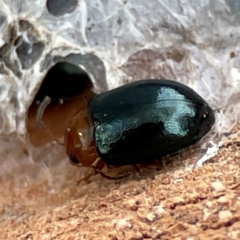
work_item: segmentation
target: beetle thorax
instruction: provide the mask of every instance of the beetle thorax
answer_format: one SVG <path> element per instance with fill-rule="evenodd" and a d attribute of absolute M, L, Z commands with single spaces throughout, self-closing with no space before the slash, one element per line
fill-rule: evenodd
<path fill-rule="evenodd" d="M 65 142 L 67 150 L 67 153 L 70 158 L 71 162 L 75 164 L 80 164 L 84 166 L 89 166 L 98 158 L 98 154 L 95 146 L 95 142 L 93 138 L 93 125 L 91 119 L 88 114 L 89 113 L 85 110 L 81 110 L 72 120 L 70 123 L 66 132 L 65 138 Z"/>

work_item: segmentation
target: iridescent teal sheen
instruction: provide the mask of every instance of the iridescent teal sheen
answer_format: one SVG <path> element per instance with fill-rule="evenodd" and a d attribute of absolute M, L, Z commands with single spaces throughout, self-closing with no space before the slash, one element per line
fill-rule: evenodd
<path fill-rule="evenodd" d="M 136 164 L 143 162 L 147 162 L 155 158 L 159 158 L 167 154 L 174 153 L 199 141 L 211 128 L 215 121 L 214 114 L 212 110 L 206 102 L 194 91 L 190 88 L 178 82 L 167 80 L 142 80 L 128 84 L 107 92 L 99 94 L 93 98 L 89 104 L 89 109 L 92 115 L 95 129 L 94 138 L 96 142 L 96 146 L 100 156 L 108 165 L 116 166 Z"/>

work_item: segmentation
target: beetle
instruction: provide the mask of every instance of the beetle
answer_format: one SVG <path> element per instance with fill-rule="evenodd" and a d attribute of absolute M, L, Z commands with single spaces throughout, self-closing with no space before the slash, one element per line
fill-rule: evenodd
<path fill-rule="evenodd" d="M 81 166 L 91 166 L 98 170 L 99 173 L 105 163 L 108 166 L 117 167 L 127 165 L 135 165 L 141 163 L 149 163 L 155 158 L 159 159 L 165 155 L 175 153 L 197 142 L 210 130 L 214 123 L 215 119 L 213 111 L 203 98 L 193 90 L 184 84 L 175 81 L 162 79 L 158 80 L 153 79 L 136 81 L 97 95 L 92 98 L 85 109 L 81 109 L 72 119 L 66 131 L 65 138 L 66 152 L 70 159 L 71 163 Z M 116 179 L 118 178 L 108 176 L 101 174 L 110 179 Z"/>

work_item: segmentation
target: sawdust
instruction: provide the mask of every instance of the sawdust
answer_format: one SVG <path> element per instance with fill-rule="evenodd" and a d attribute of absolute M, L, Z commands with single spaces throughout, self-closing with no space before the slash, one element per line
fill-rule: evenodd
<path fill-rule="evenodd" d="M 239 159 L 240 153 L 240 147 L 233 143 L 221 148 L 218 154 L 200 168 L 187 171 L 180 168 L 163 167 L 162 171 L 157 171 L 150 168 L 143 169 L 142 175 L 134 174 L 129 178 L 119 181 L 110 181 L 96 175 L 87 183 L 85 182 L 75 188 L 80 192 L 79 197 L 53 209 L 29 214 L 20 214 L 1 221 L 0 239 L 95 239 L 194 239 L 240 239 L 240 163 Z"/>

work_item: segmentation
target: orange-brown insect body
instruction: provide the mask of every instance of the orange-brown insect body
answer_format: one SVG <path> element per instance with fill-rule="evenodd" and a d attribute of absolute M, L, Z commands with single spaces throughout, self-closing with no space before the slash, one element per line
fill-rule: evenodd
<path fill-rule="evenodd" d="M 65 143 L 67 151 L 67 155 L 69 156 L 71 163 L 75 164 L 79 164 L 79 163 L 83 166 L 89 166 L 94 163 L 97 158 L 98 158 L 98 154 L 96 149 L 95 142 L 93 138 L 93 132 L 94 128 L 91 117 L 89 114 L 87 109 L 83 109 L 78 112 L 73 118 L 70 123 L 67 129 L 65 137 Z"/>

